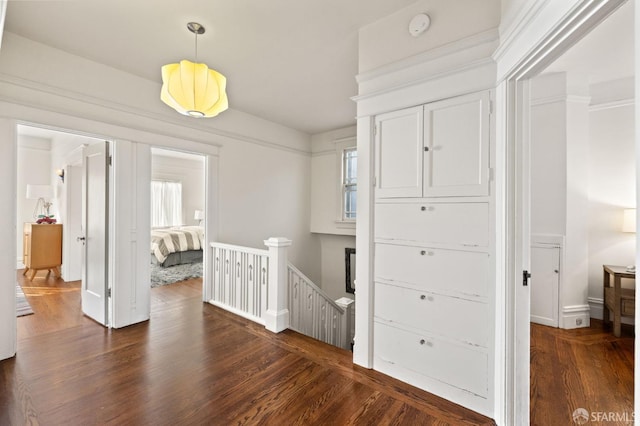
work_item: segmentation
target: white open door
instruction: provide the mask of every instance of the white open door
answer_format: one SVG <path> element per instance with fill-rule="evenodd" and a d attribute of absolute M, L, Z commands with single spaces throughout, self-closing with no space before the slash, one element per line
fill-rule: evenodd
<path fill-rule="evenodd" d="M 87 146 L 83 156 L 82 203 L 82 225 L 84 246 L 82 268 L 82 309 L 84 314 L 104 325 L 108 325 L 108 226 L 109 162 L 109 142 L 104 142 Z"/>

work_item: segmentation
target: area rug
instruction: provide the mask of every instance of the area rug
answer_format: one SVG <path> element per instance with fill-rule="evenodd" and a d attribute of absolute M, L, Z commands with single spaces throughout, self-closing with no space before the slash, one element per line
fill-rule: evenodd
<path fill-rule="evenodd" d="M 203 273 L 203 263 L 195 263 L 171 266 L 165 268 L 152 263 L 151 266 L 151 288 L 170 284 L 192 278 L 202 277 Z"/>
<path fill-rule="evenodd" d="M 34 312 L 31 307 L 22 289 L 19 284 L 16 284 L 16 313 L 17 317 L 33 314 Z"/>

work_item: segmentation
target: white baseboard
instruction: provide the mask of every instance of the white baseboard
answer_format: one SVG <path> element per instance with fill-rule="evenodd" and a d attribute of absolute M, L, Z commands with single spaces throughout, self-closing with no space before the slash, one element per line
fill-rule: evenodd
<path fill-rule="evenodd" d="M 557 328 L 558 326 L 558 322 L 553 319 L 538 316 L 534 315 L 531 315 L 530 320 L 530 321 L 534 323 Z"/>
<path fill-rule="evenodd" d="M 598 298 L 588 297 L 588 303 L 590 307 L 590 314 L 591 318 L 602 320 L 603 318 L 603 307 L 604 301 L 602 298 Z"/>
<path fill-rule="evenodd" d="M 581 328 L 590 326 L 590 307 L 587 303 L 587 305 L 579 305 L 565 306 L 562 311 L 562 317 L 561 328 L 566 329 L 570 329 Z"/>
<path fill-rule="evenodd" d="M 588 301 L 590 309 L 591 318 L 603 320 L 604 316 L 604 300 L 601 298 L 597 298 L 589 297 Z M 630 317 L 622 317 L 620 321 L 624 324 L 635 325 L 635 319 Z"/>
<path fill-rule="evenodd" d="M 25 267 L 24 263 L 23 262 L 23 258 L 17 258 L 17 265 L 16 269 L 24 269 Z"/>

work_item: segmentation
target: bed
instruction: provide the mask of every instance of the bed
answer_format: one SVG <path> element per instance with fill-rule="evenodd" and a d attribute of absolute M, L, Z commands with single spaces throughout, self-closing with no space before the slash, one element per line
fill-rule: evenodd
<path fill-rule="evenodd" d="M 202 262 L 203 257 L 204 231 L 202 227 L 198 226 L 182 226 L 173 228 L 153 229 L 151 232 L 151 261 L 161 266 L 166 267 L 182 264 L 191 263 Z"/>

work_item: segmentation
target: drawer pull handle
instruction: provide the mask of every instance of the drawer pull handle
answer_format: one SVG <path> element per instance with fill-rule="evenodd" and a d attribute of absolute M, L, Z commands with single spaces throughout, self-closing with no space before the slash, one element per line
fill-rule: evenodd
<path fill-rule="evenodd" d="M 427 342 L 426 341 L 425 339 L 421 339 L 420 342 L 421 345 L 423 345 Z"/>
<path fill-rule="evenodd" d="M 433 211 L 434 209 L 434 207 L 432 206 L 421 206 L 421 211 Z"/>
<path fill-rule="evenodd" d="M 434 255 L 434 252 L 430 251 L 421 250 L 420 253 L 423 256 L 427 255 L 432 256 Z"/>
<path fill-rule="evenodd" d="M 421 295 L 420 298 L 421 300 L 425 300 L 426 298 L 426 296 L 425 295 Z"/>

